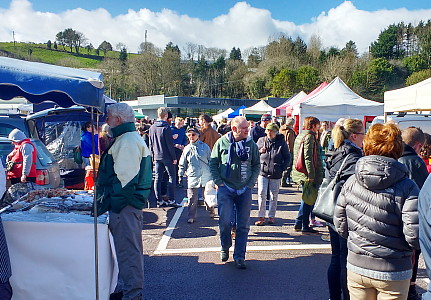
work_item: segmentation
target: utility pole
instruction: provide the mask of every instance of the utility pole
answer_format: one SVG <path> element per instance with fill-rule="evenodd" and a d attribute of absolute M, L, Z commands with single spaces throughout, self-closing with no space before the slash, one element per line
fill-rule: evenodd
<path fill-rule="evenodd" d="M 14 31 L 12 31 L 13 37 L 14 46 L 15 48 L 15 44 L 16 44 Z"/>

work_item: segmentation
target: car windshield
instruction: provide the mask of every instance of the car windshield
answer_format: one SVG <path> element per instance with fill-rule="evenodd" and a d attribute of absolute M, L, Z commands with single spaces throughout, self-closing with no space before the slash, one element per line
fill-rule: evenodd
<path fill-rule="evenodd" d="M 24 132 L 26 132 L 25 127 L 23 128 L 15 125 L 19 125 L 17 124 L 12 125 L 10 124 L 0 123 L 0 137 L 8 137 L 10 132 L 14 129 L 17 128 Z"/>

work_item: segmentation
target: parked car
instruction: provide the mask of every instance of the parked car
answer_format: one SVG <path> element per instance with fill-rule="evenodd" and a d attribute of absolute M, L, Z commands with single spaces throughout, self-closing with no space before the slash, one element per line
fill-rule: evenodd
<path fill-rule="evenodd" d="M 37 152 L 36 170 L 37 174 L 36 179 L 36 184 L 41 185 L 47 188 L 57 188 L 60 184 L 61 181 L 59 168 L 58 164 L 46 147 L 38 138 L 30 138 L 30 141 L 35 145 Z M 19 115 L 0 115 L 0 154 L 1 160 L 4 166 L 8 154 L 12 151 L 14 147 L 8 139 L 8 135 L 13 129 L 17 128 L 26 134 L 27 137 L 30 137 L 29 129 L 26 123 L 25 116 Z"/>
<path fill-rule="evenodd" d="M 81 137 L 82 127 L 87 121 L 91 121 L 91 116 L 84 107 L 78 106 L 73 106 L 68 108 L 62 108 L 58 107 L 45 109 L 34 113 L 26 117 L 26 123 L 30 131 L 31 136 L 39 139 L 45 144 L 47 149 L 51 153 L 58 163 L 60 170 L 60 175 L 64 183 L 64 188 L 75 189 L 84 189 L 84 180 L 86 172 L 82 164 L 78 165 L 74 160 L 73 153 L 74 149 L 81 144 Z M 99 124 L 103 124 L 105 120 L 105 116 L 99 116 Z"/>
<path fill-rule="evenodd" d="M 431 115 L 427 114 L 411 114 L 401 113 L 403 114 L 389 115 L 387 117 L 387 121 L 392 121 L 396 123 L 400 128 L 402 130 L 412 126 L 417 127 L 422 129 L 422 131 L 431 134 Z M 372 124 L 379 123 L 384 123 L 384 116 L 378 116 L 373 120 Z"/>

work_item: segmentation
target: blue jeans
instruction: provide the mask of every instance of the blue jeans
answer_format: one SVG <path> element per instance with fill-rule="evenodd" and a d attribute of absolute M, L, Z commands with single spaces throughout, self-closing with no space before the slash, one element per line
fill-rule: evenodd
<path fill-rule="evenodd" d="M 248 234 L 250 227 L 250 214 L 252 198 L 252 193 L 250 188 L 247 188 L 244 193 L 238 195 L 234 192 L 229 191 L 225 186 L 219 186 L 217 193 L 220 237 L 222 250 L 228 250 L 232 245 L 232 238 L 231 233 L 232 225 L 232 221 L 235 217 L 234 214 L 236 210 L 236 235 L 233 259 L 245 259 Z"/>
<path fill-rule="evenodd" d="M 172 162 L 160 161 L 155 161 L 155 177 L 154 186 L 155 196 L 157 201 L 162 201 L 162 183 L 165 169 L 168 175 L 168 192 L 169 200 L 175 200 L 175 193 L 176 177 L 175 168 Z"/>
<path fill-rule="evenodd" d="M 331 300 L 350 300 L 347 284 L 347 269 L 346 269 L 348 249 L 347 248 L 347 239 L 342 237 L 330 226 L 328 226 L 330 236 L 331 246 L 331 260 L 330 264 L 328 268 L 327 275 L 330 297 Z"/>
<path fill-rule="evenodd" d="M 310 216 L 313 206 L 307 204 L 302 200 L 301 199 L 300 209 L 299 207 L 298 215 L 296 219 L 295 224 L 296 225 L 302 224 L 302 230 L 306 230 L 309 228 Z"/>

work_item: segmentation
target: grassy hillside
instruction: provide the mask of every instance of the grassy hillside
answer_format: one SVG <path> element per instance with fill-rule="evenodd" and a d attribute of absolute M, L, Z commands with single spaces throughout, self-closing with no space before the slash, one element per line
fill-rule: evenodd
<path fill-rule="evenodd" d="M 81 47 L 80 54 L 73 52 L 71 53 L 67 47 L 64 51 L 60 45 L 57 50 L 53 49 L 48 49 L 46 44 L 24 43 L 20 43 L 6 42 L 0 42 L 0 55 L 6 55 L 10 57 L 27 60 L 40 62 L 57 65 L 78 68 L 84 68 L 97 69 L 99 64 L 103 61 L 105 57 L 102 51 L 97 56 L 95 50 L 90 51 L 90 53 L 85 49 Z M 119 52 L 115 51 L 107 51 L 106 57 L 113 58 L 119 58 Z"/>

